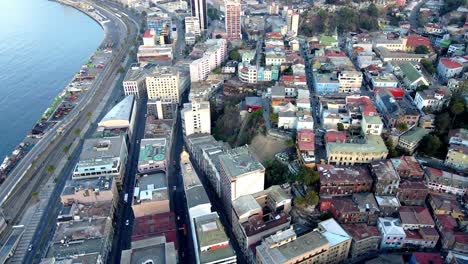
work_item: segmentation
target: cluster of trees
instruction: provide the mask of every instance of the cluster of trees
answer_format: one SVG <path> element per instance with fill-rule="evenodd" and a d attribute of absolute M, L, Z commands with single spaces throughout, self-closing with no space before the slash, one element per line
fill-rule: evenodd
<path fill-rule="evenodd" d="M 422 65 L 427 72 L 432 75 L 433 74 L 437 71 L 436 70 L 434 66 L 430 60 L 426 59 L 422 59 L 421 62 Z"/>
<path fill-rule="evenodd" d="M 240 117 L 240 113 L 238 107 L 234 104 L 226 103 L 223 108 L 220 112 L 215 112 L 212 116 L 215 123 L 213 132 L 213 136 L 218 140 L 222 140 L 229 143 L 231 145 L 235 143 L 239 130 L 241 122 Z"/>
<path fill-rule="evenodd" d="M 429 156 L 434 156 L 440 158 L 444 158 L 446 154 L 449 139 L 448 136 L 449 129 L 460 128 L 468 128 L 468 113 L 465 106 L 464 98 L 459 94 L 454 94 L 448 108 L 442 110 L 440 113 L 436 114 L 435 125 L 435 133 L 427 135 L 423 138 L 419 146 L 419 151 Z"/>
<path fill-rule="evenodd" d="M 239 131 L 235 145 L 236 146 L 241 146 L 246 144 L 250 144 L 252 140 L 258 132 L 259 133 L 266 133 L 265 123 L 263 118 L 263 114 L 261 110 L 258 110 L 248 115 L 246 122 L 242 127 L 243 127 L 242 131 Z"/>
<path fill-rule="evenodd" d="M 441 15 L 448 13 L 457 9 L 458 9 L 458 7 L 466 5 L 466 0 L 444 0 L 444 4 L 441 9 L 440 12 Z"/>
<path fill-rule="evenodd" d="M 423 45 L 419 45 L 421 46 L 417 46 L 415 49 L 415 54 L 428 54 L 430 53 L 429 49 L 425 46 Z"/>
<path fill-rule="evenodd" d="M 234 50 L 230 51 L 229 55 L 229 59 L 232 60 L 240 62 L 242 59 L 242 57 L 238 51 L 239 50 Z"/>
<path fill-rule="evenodd" d="M 265 173 L 265 188 L 268 188 L 273 185 L 278 185 L 283 184 L 287 182 L 292 182 L 293 178 L 289 171 L 287 166 L 282 163 L 275 160 L 270 160 L 265 162 L 264 161 Z"/>
<path fill-rule="evenodd" d="M 308 191 L 305 197 L 299 197 L 295 198 L 295 204 L 298 206 L 303 207 L 307 205 L 310 206 L 314 207 L 318 204 L 319 200 L 319 196 L 318 195 L 315 191 L 311 190 L 312 191 Z"/>
<path fill-rule="evenodd" d="M 316 13 L 308 17 L 310 23 L 302 23 L 301 29 L 306 36 L 310 36 L 314 34 L 327 33 L 331 33 L 337 28 L 338 32 L 345 32 L 356 31 L 359 29 L 363 29 L 371 31 L 378 30 L 378 23 L 377 19 L 381 15 L 375 4 L 370 4 L 368 8 L 363 10 L 357 10 L 347 7 L 343 7 L 334 13 L 329 13 L 324 10 L 320 10 Z"/>

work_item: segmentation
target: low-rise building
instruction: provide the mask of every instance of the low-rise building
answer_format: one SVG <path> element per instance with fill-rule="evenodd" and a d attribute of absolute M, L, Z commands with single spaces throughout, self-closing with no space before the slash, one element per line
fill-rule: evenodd
<path fill-rule="evenodd" d="M 434 111 L 436 112 L 441 110 L 445 106 L 447 106 L 450 101 L 451 93 L 447 88 L 431 88 L 426 90 L 421 91 L 417 91 L 414 100 L 415 105 L 419 110 L 428 111 Z"/>
<path fill-rule="evenodd" d="M 443 81 L 447 81 L 451 78 L 456 77 L 463 71 L 463 65 L 460 63 L 452 59 L 448 58 L 441 58 L 438 65 L 437 66 L 437 71 L 439 75 L 439 76 Z"/>
<path fill-rule="evenodd" d="M 113 219 L 113 207 L 109 201 L 84 206 L 80 205 L 70 208 L 70 215 L 66 216 L 59 216 L 55 232 L 51 240 L 47 254 L 47 258 L 55 258 L 56 261 L 82 261 L 88 263 L 103 263 L 107 259 L 112 247 L 114 234 Z"/>
<path fill-rule="evenodd" d="M 156 173 L 152 174 L 138 175 L 135 180 L 135 188 L 131 203 L 134 216 L 136 218 L 144 216 L 151 215 L 166 213 L 170 211 L 169 204 L 169 197 L 167 185 L 166 180 L 166 175 L 163 173 Z"/>
<path fill-rule="evenodd" d="M 322 196 L 320 204 L 320 210 L 323 212 L 331 211 L 338 222 L 343 223 L 364 223 L 372 225 L 375 225 L 379 216 L 380 211 L 373 194 L 371 193 L 355 193 L 351 196 L 338 197 L 340 196 L 328 198 Z"/>
<path fill-rule="evenodd" d="M 413 253 L 409 261 L 409 264 L 421 264 L 425 263 L 438 264 L 445 264 L 443 256 L 439 253 L 432 253 L 420 252 L 416 252 L 414 253 Z"/>
<path fill-rule="evenodd" d="M 61 201 L 64 206 L 70 206 L 73 204 L 90 204 L 106 202 L 112 202 L 115 210 L 117 206 L 119 198 L 117 187 L 115 181 L 112 177 L 98 177 L 100 178 L 95 178 L 76 180 L 70 180 L 65 183 L 65 186 L 60 196 Z"/>
<path fill-rule="evenodd" d="M 383 120 L 387 128 L 395 128 L 399 124 L 403 123 L 410 127 L 417 124 L 420 116 L 420 112 L 412 102 L 404 96 L 401 100 L 397 100 L 393 94 L 387 89 L 379 89 L 376 93 L 376 104 L 381 114 Z"/>
<path fill-rule="evenodd" d="M 138 162 L 138 173 L 148 173 L 158 171 L 167 171 L 168 155 L 167 151 L 168 143 L 165 138 L 152 138 L 148 139 L 142 139 L 140 143 L 140 148 Z"/>
<path fill-rule="evenodd" d="M 167 242 L 165 237 L 156 237 L 138 241 L 136 241 L 131 243 L 131 248 L 126 250 L 122 251 L 121 261 L 120 263 L 124 264 L 141 263 L 139 262 L 148 263 L 152 263 L 177 264 L 177 252 L 175 247 L 174 242 Z"/>
<path fill-rule="evenodd" d="M 449 138 L 450 136 L 448 152 L 444 163 L 448 166 L 457 170 L 463 171 L 468 168 L 468 130 L 464 129 L 454 129 L 449 132 Z"/>
<path fill-rule="evenodd" d="M 397 196 L 401 204 L 408 205 L 424 205 L 428 193 L 428 189 L 422 181 L 403 180 L 400 183 Z"/>
<path fill-rule="evenodd" d="M 378 223 L 378 228 L 382 237 L 380 245 L 380 249 L 395 249 L 402 248 L 406 234 L 404 229 L 402 228 L 400 219 L 395 218 L 386 217 L 384 218 L 379 218 Z"/>
<path fill-rule="evenodd" d="M 428 133 L 428 131 L 423 128 L 419 127 L 414 127 L 409 130 L 399 137 L 398 146 L 399 147 L 404 150 L 410 154 L 412 154 L 416 149 L 421 141 Z"/>
<path fill-rule="evenodd" d="M 127 158 L 127 150 L 126 141 L 124 136 L 119 137 L 105 138 L 104 139 L 98 138 L 92 138 L 84 140 L 83 148 L 78 161 L 73 171 L 72 179 L 76 180 L 80 179 L 104 177 L 108 176 L 113 177 L 118 185 L 122 184 Z"/>
<path fill-rule="evenodd" d="M 164 237 L 167 243 L 177 243 L 177 239 L 176 234 L 178 232 L 176 224 L 177 218 L 173 212 L 167 212 L 165 213 L 149 215 L 142 216 L 134 219 L 133 224 L 133 228 L 131 238 L 131 242 L 137 241 L 144 240 L 157 237 Z"/>
<path fill-rule="evenodd" d="M 445 215 L 449 215 L 458 220 L 463 221 L 465 217 L 465 214 L 460 203 L 457 200 L 456 196 L 452 195 L 442 194 L 431 193 L 429 196 L 429 202 L 433 212 L 436 215 L 444 214 Z"/>
<path fill-rule="evenodd" d="M 306 166 L 311 167 L 315 167 L 315 135 L 312 130 L 306 129 L 304 129 L 297 132 L 297 149 L 299 160 Z"/>
<path fill-rule="evenodd" d="M 422 180 L 424 177 L 424 172 L 419 163 L 414 156 L 402 156 L 398 158 L 394 158 L 390 159 L 395 169 L 400 177 L 400 178 Z"/>
<path fill-rule="evenodd" d="M 351 246 L 350 253 L 351 258 L 356 258 L 370 253 L 377 252 L 378 250 L 381 238 L 378 228 L 375 226 L 371 226 L 363 223 L 361 224 L 343 224 L 342 226 L 345 231 L 352 237 L 352 242 Z"/>
<path fill-rule="evenodd" d="M 426 181 L 427 187 L 432 190 L 454 194 L 459 195 L 464 195 L 468 186 L 468 178 L 452 173 L 433 168 L 429 167 L 425 167 Z"/>
<path fill-rule="evenodd" d="M 374 177 L 374 186 L 373 190 L 376 195 L 394 195 L 397 193 L 400 182 L 400 178 L 398 174 L 394 168 L 390 160 L 385 160 L 383 161 L 375 161 L 370 164 L 371 171 Z"/>
<path fill-rule="evenodd" d="M 317 168 L 320 175 L 320 195 L 343 196 L 361 192 L 370 192 L 372 187 L 372 178 L 367 168 L 363 166 L 336 166 L 332 165 L 318 164 Z"/>
<path fill-rule="evenodd" d="M 394 216 L 398 214 L 399 209 L 401 205 L 397 197 L 393 196 L 375 196 L 376 201 L 379 207 L 381 216 L 386 216 L 384 217 L 390 216 Z"/>
<path fill-rule="evenodd" d="M 410 62 L 406 62 L 399 65 L 399 70 L 400 68 L 403 78 L 403 82 L 407 89 L 411 90 L 415 90 L 418 86 L 423 85 L 429 86 L 429 82 L 424 76 L 416 67 L 415 63 Z"/>
<path fill-rule="evenodd" d="M 139 46 L 137 54 L 137 60 L 142 66 L 147 64 L 152 63 L 160 65 L 169 65 L 172 63 L 173 55 L 173 48 L 171 44 L 164 44 L 160 45 L 149 45 L 147 46 L 143 45 Z"/>
<path fill-rule="evenodd" d="M 264 191 L 254 194 L 242 196 L 233 201 L 232 214 L 232 220 L 233 231 L 242 250 L 247 255 L 251 255 L 250 248 L 258 243 L 264 238 L 290 227 L 291 219 L 289 213 L 291 206 L 291 197 L 283 190 L 278 186 L 272 186 Z"/>
<path fill-rule="evenodd" d="M 382 160 L 386 158 L 388 154 L 388 150 L 383 140 L 380 136 L 372 135 L 367 135 L 364 143 L 343 143 L 335 142 L 326 144 L 327 157 L 328 163 L 334 164 L 345 165 L 362 164 L 366 164 L 376 160 Z"/>
<path fill-rule="evenodd" d="M 383 126 L 384 126 L 382 121 L 380 117 L 378 116 L 365 116 L 367 115 L 363 116 L 362 121 L 361 127 L 364 134 L 369 135 L 374 135 L 379 136 L 382 134 Z"/>
<path fill-rule="evenodd" d="M 402 206 L 399 211 L 399 213 L 403 229 L 408 230 L 416 230 L 424 227 L 428 227 L 435 228 L 435 223 L 429 211 L 426 207 L 422 206 Z"/>
<path fill-rule="evenodd" d="M 131 136 L 133 131 L 133 128 L 136 116 L 136 100 L 134 100 L 135 96 L 133 95 L 129 95 L 119 102 L 100 120 L 98 124 L 97 133 L 101 134 L 101 137 L 108 138 L 128 134 Z"/>

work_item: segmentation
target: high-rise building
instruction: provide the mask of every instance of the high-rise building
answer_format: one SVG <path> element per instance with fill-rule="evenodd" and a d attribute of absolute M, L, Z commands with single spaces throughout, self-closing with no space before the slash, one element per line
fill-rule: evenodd
<path fill-rule="evenodd" d="M 201 31 L 205 31 L 203 30 L 207 29 L 207 11 L 206 0 L 191 0 L 192 16 L 196 17 L 199 19 L 200 27 Z"/>
<path fill-rule="evenodd" d="M 151 75 L 146 78 L 146 84 L 148 99 L 154 99 L 158 100 L 169 99 L 174 103 L 179 103 L 179 85 L 180 87 L 179 73 L 178 69 L 174 67 L 156 67 Z"/>
<path fill-rule="evenodd" d="M 296 37 L 298 33 L 299 23 L 299 14 L 295 12 L 294 11 L 291 15 L 291 25 L 289 29 L 289 31 L 294 32 L 294 34 Z"/>
<path fill-rule="evenodd" d="M 242 39 L 241 30 L 241 5 L 240 0 L 225 0 L 225 26 L 228 40 L 240 40 Z"/>
<path fill-rule="evenodd" d="M 211 126 L 210 105 L 208 101 L 201 101 L 195 100 L 190 103 L 185 103 L 182 112 L 181 110 L 181 115 L 183 131 L 185 136 L 188 136 L 192 134 L 203 133 L 211 134 Z"/>
<path fill-rule="evenodd" d="M 191 82 L 198 82 L 206 79 L 211 71 L 221 66 L 227 56 L 227 43 L 225 39 L 210 39 L 203 43 L 197 44 L 194 49 L 194 53 L 196 51 L 204 55 L 200 58 L 193 61 L 190 65 L 190 78 Z"/>

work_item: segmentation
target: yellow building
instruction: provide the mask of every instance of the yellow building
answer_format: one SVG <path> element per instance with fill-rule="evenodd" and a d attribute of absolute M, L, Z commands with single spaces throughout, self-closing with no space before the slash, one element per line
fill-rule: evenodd
<path fill-rule="evenodd" d="M 177 68 L 173 67 L 156 67 L 150 76 L 146 77 L 146 87 L 147 91 L 148 99 L 153 100 L 157 100 L 168 99 L 175 103 L 179 103 L 180 97 L 180 90 L 179 92 L 180 87 L 179 72 Z"/>
<path fill-rule="evenodd" d="M 329 164 L 343 165 L 366 164 L 376 160 L 381 160 L 386 158 L 388 154 L 388 150 L 383 140 L 380 136 L 374 135 L 367 135 L 365 142 L 361 143 L 357 142 L 349 143 L 344 143 L 334 142 L 326 144 L 327 158 Z"/>

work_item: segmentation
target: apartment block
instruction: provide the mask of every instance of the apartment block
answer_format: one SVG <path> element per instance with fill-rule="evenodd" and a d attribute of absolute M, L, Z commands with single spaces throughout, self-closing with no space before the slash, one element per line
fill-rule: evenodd
<path fill-rule="evenodd" d="M 182 126 L 183 132 L 186 137 L 193 134 L 211 134 L 211 123 L 210 102 L 206 101 L 192 100 L 192 102 L 183 104 L 185 105 L 181 112 Z"/>
<path fill-rule="evenodd" d="M 134 192 L 131 203 L 133 211 L 135 218 L 151 215 L 166 213 L 170 211 L 169 204 L 169 195 L 167 185 L 166 175 L 163 173 L 155 173 L 153 174 L 137 175 L 135 181 L 135 185 Z"/>
<path fill-rule="evenodd" d="M 449 193 L 457 195 L 464 195 L 468 187 L 468 178 L 452 173 L 433 168 L 429 167 L 425 167 L 425 172 L 426 176 L 425 180 L 428 188 L 436 191 Z"/>
<path fill-rule="evenodd" d="M 400 178 L 404 179 L 421 180 L 424 178 L 424 172 L 419 163 L 414 156 L 402 156 L 398 158 L 394 158 L 390 159 L 395 169 L 400 177 Z"/>
<path fill-rule="evenodd" d="M 386 158 L 388 154 L 388 150 L 383 140 L 380 136 L 371 135 L 367 135 L 365 141 L 360 143 L 348 143 L 334 142 L 326 144 L 327 157 L 328 163 L 332 164 L 343 165 L 366 164 L 376 160 L 382 160 Z"/>
<path fill-rule="evenodd" d="M 426 200 L 427 195 L 429 190 L 426 186 L 423 181 L 418 181 L 404 180 L 400 182 L 398 191 L 397 196 L 401 204 L 406 205 L 424 205 Z"/>
<path fill-rule="evenodd" d="M 331 196 L 343 196 L 350 195 L 354 193 L 365 192 L 371 192 L 373 180 L 367 168 L 363 166 L 338 166 L 319 164 L 318 163 L 317 168 L 320 175 L 320 195 Z"/>
<path fill-rule="evenodd" d="M 393 166 L 390 160 L 384 160 L 382 161 L 376 161 L 371 163 L 370 167 L 372 173 L 374 177 L 374 186 L 373 190 L 376 195 L 394 195 L 397 193 L 400 182 L 400 178 Z"/>
<path fill-rule="evenodd" d="M 234 40 L 240 40 L 242 39 L 241 28 L 241 2 L 238 0 L 225 0 L 224 11 L 225 9 L 225 26 L 227 35 L 227 39 L 231 41 Z"/>
<path fill-rule="evenodd" d="M 157 100 L 168 99 L 175 103 L 179 103 L 180 99 L 180 85 L 179 72 L 177 68 L 173 67 L 157 67 L 152 71 L 151 76 L 146 77 L 146 86 L 148 97 L 151 101 L 153 99 Z"/>
<path fill-rule="evenodd" d="M 168 155 L 169 153 L 167 151 L 168 143 L 165 138 L 153 138 L 149 139 L 142 139 L 140 143 L 140 148 L 138 160 L 138 173 L 147 173 L 159 171 L 167 172 Z"/>
<path fill-rule="evenodd" d="M 351 258 L 354 258 L 369 254 L 370 253 L 378 251 L 381 238 L 378 228 L 375 226 L 371 226 L 363 223 L 361 224 L 343 224 L 342 226 L 345 231 L 352 237 L 352 241 L 350 250 L 350 254 Z"/>
<path fill-rule="evenodd" d="M 135 95 L 136 98 L 146 97 L 146 78 L 149 73 L 147 69 L 143 67 L 139 67 L 138 65 L 133 65 L 127 72 L 122 83 L 125 95 L 126 96 L 131 95 Z"/>
<path fill-rule="evenodd" d="M 226 60 L 227 56 L 227 43 L 225 39 L 208 39 L 203 43 L 197 44 L 194 48 L 190 56 L 195 59 L 190 64 L 190 79 L 192 83 L 201 81 L 206 80 L 210 72 L 217 68 L 221 67 L 222 63 Z"/>

